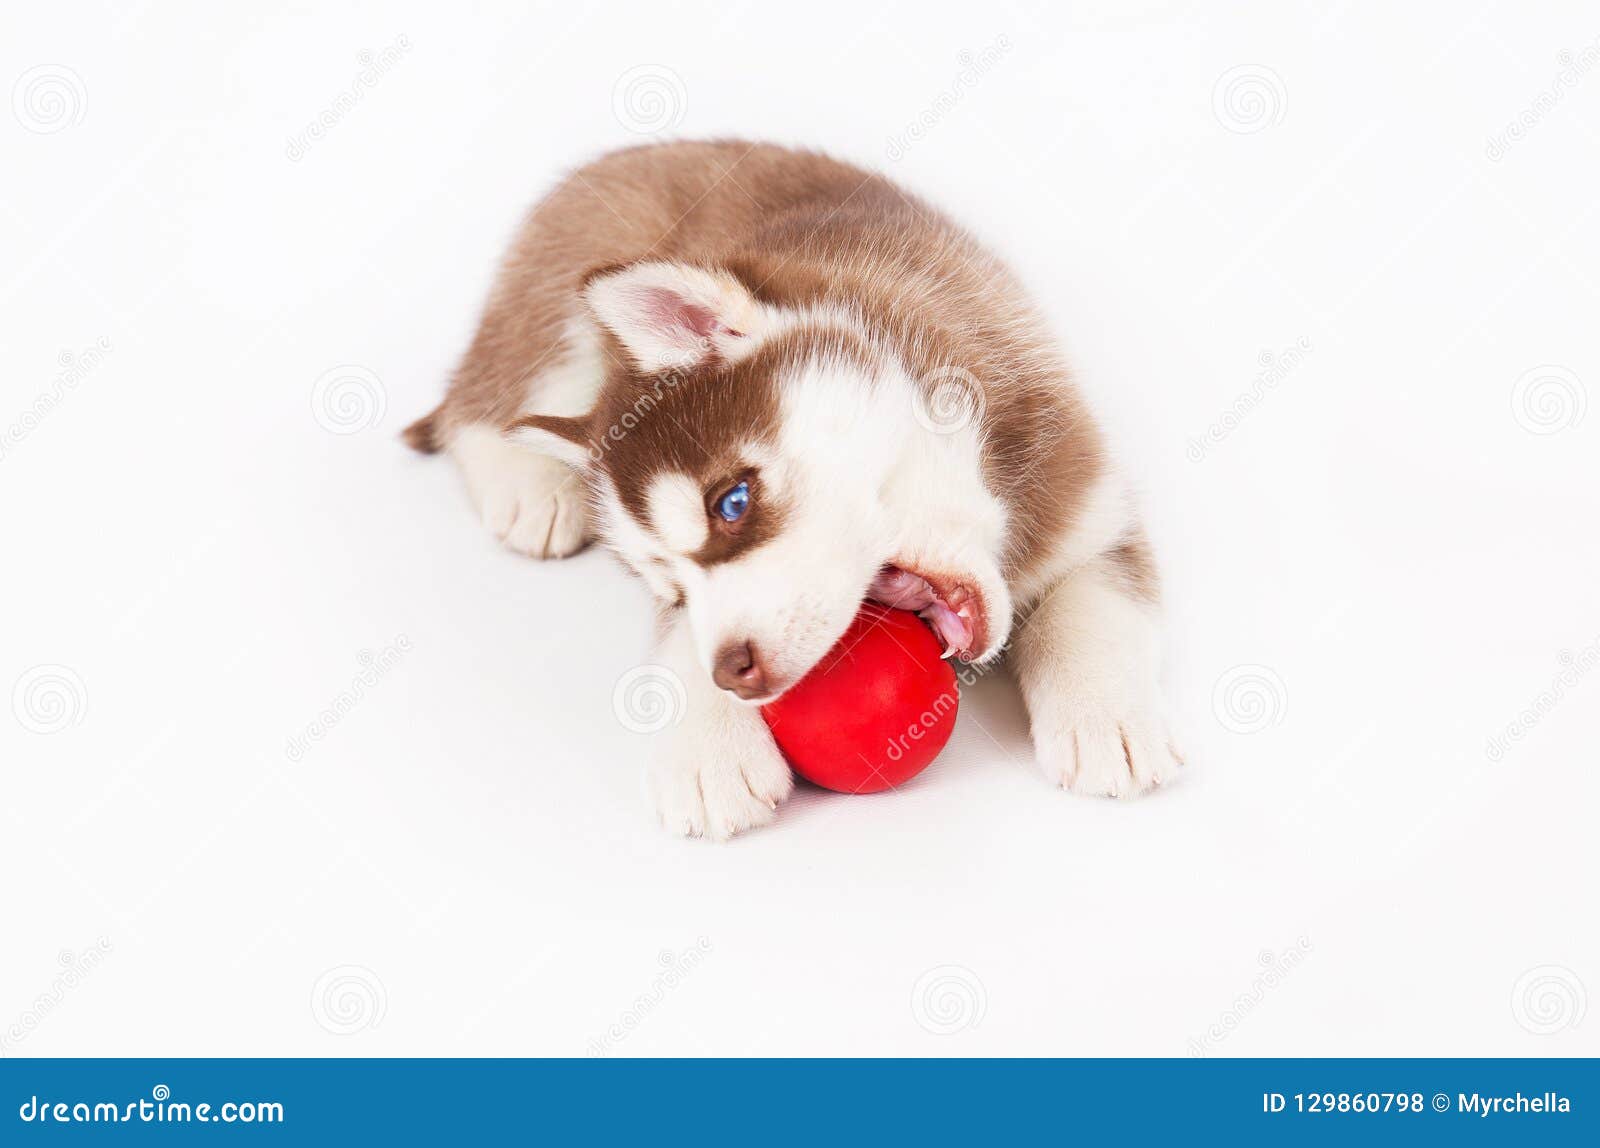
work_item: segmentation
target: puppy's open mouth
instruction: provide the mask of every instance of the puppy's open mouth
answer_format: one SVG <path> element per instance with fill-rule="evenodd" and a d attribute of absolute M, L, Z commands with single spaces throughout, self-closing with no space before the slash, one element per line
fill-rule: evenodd
<path fill-rule="evenodd" d="M 927 573 L 889 564 L 881 570 L 868 588 L 867 597 L 883 605 L 916 613 L 926 622 L 945 646 L 944 656 L 968 660 L 987 649 L 987 618 L 982 594 L 955 576 L 931 572 Z"/>

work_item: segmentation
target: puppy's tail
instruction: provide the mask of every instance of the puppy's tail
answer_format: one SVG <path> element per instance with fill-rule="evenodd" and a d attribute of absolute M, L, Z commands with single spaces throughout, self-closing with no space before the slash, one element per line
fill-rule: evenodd
<path fill-rule="evenodd" d="M 416 421 L 404 429 L 401 436 L 404 442 L 413 449 L 424 454 L 435 454 L 443 447 L 439 426 L 443 409 L 442 406 Z"/>

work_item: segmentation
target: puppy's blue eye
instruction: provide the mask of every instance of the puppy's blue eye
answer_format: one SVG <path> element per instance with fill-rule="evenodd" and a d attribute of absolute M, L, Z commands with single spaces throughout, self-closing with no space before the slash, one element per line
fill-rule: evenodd
<path fill-rule="evenodd" d="M 748 509 L 750 501 L 749 485 L 747 481 L 741 481 L 721 497 L 717 504 L 717 512 L 727 522 L 735 522 L 743 516 Z"/>

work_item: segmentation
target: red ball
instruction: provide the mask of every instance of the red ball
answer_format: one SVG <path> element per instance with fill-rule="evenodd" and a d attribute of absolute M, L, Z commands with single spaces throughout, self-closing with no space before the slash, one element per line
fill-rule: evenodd
<path fill-rule="evenodd" d="M 901 785 L 928 766 L 948 741 L 954 726 L 959 700 L 954 668 L 941 657 L 942 643 L 916 615 L 867 602 L 836 645 L 803 679 L 761 711 L 778 746 L 796 772 L 819 786 L 845 793 L 870 793 Z"/>

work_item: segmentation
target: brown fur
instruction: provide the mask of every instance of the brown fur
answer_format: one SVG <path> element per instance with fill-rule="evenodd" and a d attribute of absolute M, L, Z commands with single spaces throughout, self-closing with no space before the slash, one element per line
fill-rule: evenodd
<path fill-rule="evenodd" d="M 406 430 L 406 441 L 421 450 L 439 449 L 463 426 L 480 421 L 505 425 L 530 402 L 529 384 L 557 354 L 587 278 L 596 271 L 645 259 L 671 259 L 730 270 L 762 300 L 792 306 L 821 302 L 855 309 L 928 389 L 954 373 L 977 380 L 984 402 L 985 480 L 1007 508 L 1012 528 L 1002 565 L 1008 578 L 1027 574 L 1071 523 L 1103 463 L 1101 442 L 1045 330 L 1013 275 L 962 230 L 884 178 L 814 153 L 736 142 L 653 144 L 608 155 L 570 175 L 533 210 L 506 259 L 477 333 L 439 409 Z M 729 441 L 728 426 L 763 433 L 772 418 L 771 368 L 799 350 L 793 336 L 737 365 L 709 364 L 651 398 L 662 416 L 640 419 L 626 450 L 602 455 L 625 501 L 642 499 L 647 468 L 672 465 L 712 482 L 733 473 L 740 460 L 716 457 L 713 444 Z M 632 371 L 615 345 L 608 345 L 608 380 L 587 427 L 593 437 L 660 386 Z"/>

